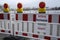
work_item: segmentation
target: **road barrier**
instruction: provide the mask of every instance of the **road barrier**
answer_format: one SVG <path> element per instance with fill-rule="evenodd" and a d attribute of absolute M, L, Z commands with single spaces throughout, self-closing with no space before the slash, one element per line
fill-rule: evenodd
<path fill-rule="evenodd" d="M 7 13 L 5 14 L 1 13 L 0 16 L 0 33 L 14 35 L 15 36 L 19 36 L 29 38 L 33 38 L 35 40 L 41 40 L 39 39 L 44 40 L 42 39 L 51 40 L 60 40 L 60 14 L 17 14 L 19 13 L 15 14 L 11 14 Z"/>

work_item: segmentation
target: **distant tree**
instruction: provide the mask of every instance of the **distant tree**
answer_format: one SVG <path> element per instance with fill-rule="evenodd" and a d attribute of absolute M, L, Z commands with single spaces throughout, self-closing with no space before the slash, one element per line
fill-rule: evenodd
<path fill-rule="evenodd" d="M 53 9 L 58 10 L 58 8 L 56 7 Z"/>
<path fill-rule="evenodd" d="M 58 9 L 60 10 L 60 6 Z"/>

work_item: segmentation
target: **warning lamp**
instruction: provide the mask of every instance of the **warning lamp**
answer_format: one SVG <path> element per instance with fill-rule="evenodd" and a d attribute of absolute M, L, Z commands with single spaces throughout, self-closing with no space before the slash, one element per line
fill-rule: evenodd
<path fill-rule="evenodd" d="M 45 2 L 41 2 L 40 1 L 39 6 L 38 12 L 41 13 L 46 13 L 46 7 L 44 6 L 46 6 Z"/>
<path fill-rule="evenodd" d="M 5 3 L 4 6 L 4 8 L 8 8 L 8 4 Z"/>
<path fill-rule="evenodd" d="M 22 4 L 20 3 L 18 3 L 17 6 L 18 8 L 22 8 Z"/>
<path fill-rule="evenodd" d="M 7 3 L 4 3 L 3 7 L 3 11 L 7 13 L 9 12 L 9 8 Z"/>
<path fill-rule="evenodd" d="M 39 5 L 40 8 L 44 8 L 45 7 L 45 3 L 44 2 L 40 2 Z"/>
<path fill-rule="evenodd" d="M 23 13 L 23 10 L 22 5 L 23 4 L 19 3 L 17 5 L 17 13 Z"/>

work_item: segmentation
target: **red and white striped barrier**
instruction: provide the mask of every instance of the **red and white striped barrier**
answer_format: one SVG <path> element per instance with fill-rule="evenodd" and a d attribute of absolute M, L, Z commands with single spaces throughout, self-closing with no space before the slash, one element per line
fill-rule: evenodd
<path fill-rule="evenodd" d="M 7 34 L 11 34 L 17 36 L 27 37 L 28 38 L 32 38 L 38 40 L 40 40 L 40 38 L 48 40 L 60 40 L 60 15 L 56 14 L 0 14 L 0 33 Z M 13 30 L 12 31 L 12 29 L 13 29 Z M 14 34 L 12 34 L 12 33 L 13 33 Z"/>
<path fill-rule="evenodd" d="M 55 23 L 60 23 L 60 15 L 58 14 L 15 14 L 15 20 L 26 21 L 36 21 L 34 22 L 38 21 L 42 22 Z"/>
<path fill-rule="evenodd" d="M 43 37 L 42 38 L 45 38 L 45 36 L 44 35 L 51 35 L 51 36 L 56 36 L 55 38 L 59 35 L 60 35 L 60 31 L 59 31 L 60 29 L 59 29 L 59 26 L 60 26 L 60 21 L 59 21 L 60 20 L 60 15 L 57 14 L 15 14 L 15 20 L 14 20 L 14 35 L 16 35 L 16 36 L 24 36 L 24 37 L 28 37 L 28 38 L 40 38 L 41 36 L 40 35 L 43 35 Z M 53 37 L 52 37 L 54 39 Z M 58 29 L 59 29 L 59 30 Z M 59 32 L 58 31 L 59 31 Z M 58 32 L 58 33 L 57 33 Z M 60 36 L 59 37 L 60 37 Z M 51 39 L 52 40 L 52 39 Z"/>
<path fill-rule="evenodd" d="M 8 14 L 0 13 L 0 33 L 7 34 L 12 34 L 12 28 L 10 18 L 10 14 Z"/>
<path fill-rule="evenodd" d="M 44 22 L 42 22 L 40 23 L 40 22 L 37 22 L 35 23 L 35 22 L 25 22 L 25 21 L 24 22 L 20 22 L 18 21 L 18 22 L 14 22 L 15 23 L 15 28 L 14 28 L 15 30 L 14 30 L 14 33 L 16 36 L 23 36 L 23 37 L 28 37 L 28 38 L 40 38 L 41 37 L 44 38 L 46 34 L 46 36 L 51 37 L 47 35 L 51 35 L 52 39 L 54 37 L 55 38 L 57 37 L 57 38 L 60 38 L 60 31 L 59 30 L 60 30 L 60 24 L 57 23 L 44 23 Z M 40 29 L 38 29 L 40 27 Z M 38 26 L 38 25 L 40 25 Z M 43 28 L 45 28 L 43 29 Z M 55 37 L 55 36 L 57 36 Z M 26 23 L 26 24 L 25 24 Z M 44 26 L 45 25 L 45 26 Z M 44 26 L 44 27 L 43 26 Z"/>
<path fill-rule="evenodd" d="M 27 22 L 23 21 L 25 22 L 20 21 L 16 22 L 18 21 L 14 22 L 14 27 L 15 31 L 14 29 L 14 34 L 18 36 L 23 36 L 31 38 L 39 38 L 39 35 L 37 34 L 36 27 L 34 25 L 36 25 L 32 22 Z M 33 28 L 35 27 L 35 29 Z"/>
<path fill-rule="evenodd" d="M 15 14 L 15 20 L 26 21 L 36 21 L 36 15 L 34 14 Z"/>

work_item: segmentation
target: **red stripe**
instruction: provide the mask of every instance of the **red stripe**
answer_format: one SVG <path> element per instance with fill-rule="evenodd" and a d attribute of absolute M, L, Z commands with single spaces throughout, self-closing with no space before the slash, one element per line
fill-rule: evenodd
<path fill-rule="evenodd" d="M 37 34 L 33 34 L 34 39 L 35 38 L 38 38 L 38 35 Z"/>
<path fill-rule="evenodd" d="M 10 19 L 10 14 L 6 14 L 9 16 L 7 16 L 9 21 Z"/>
<path fill-rule="evenodd" d="M 1 32 L 5 32 L 5 30 L 1 30 Z"/>
<path fill-rule="evenodd" d="M 23 14 L 23 21 L 28 21 L 28 14 Z"/>
<path fill-rule="evenodd" d="M 60 22 L 60 14 L 59 16 L 59 24 Z"/>
<path fill-rule="evenodd" d="M 33 14 L 33 21 L 36 21 L 36 14 Z"/>
<path fill-rule="evenodd" d="M 16 20 L 18 20 L 18 14 L 16 14 Z"/>
<path fill-rule="evenodd" d="M 4 14 L 0 14 L 0 19 L 4 19 Z"/>
<path fill-rule="evenodd" d="M 15 33 L 18 34 L 18 32 Z"/>
<path fill-rule="evenodd" d="M 11 33 L 11 31 L 8 31 L 8 33 Z"/>
<path fill-rule="evenodd" d="M 48 15 L 48 22 L 50 22 L 51 24 L 52 20 L 52 15 Z"/>
<path fill-rule="evenodd" d="M 47 36 L 44 36 L 44 39 L 51 40 L 51 37 Z"/>
<path fill-rule="evenodd" d="M 57 39 L 60 40 L 60 38 Z"/>
<path fill-rule="evenodd" d="M 26 33 L 22 33 L 23 36 L 28 36 L 28 34 Z"/>

